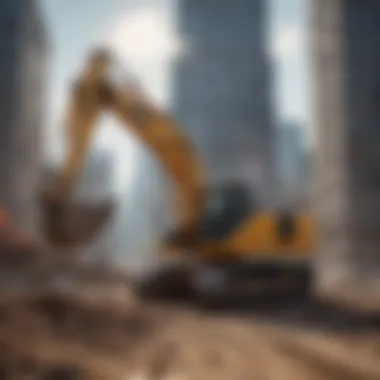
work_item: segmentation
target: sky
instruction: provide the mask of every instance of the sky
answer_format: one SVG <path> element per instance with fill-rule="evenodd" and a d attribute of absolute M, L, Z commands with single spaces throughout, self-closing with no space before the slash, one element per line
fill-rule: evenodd
<path fill-rule="evenodd" d="M 169 63 L 182 49 L 181 42 L 175 34 L 170 22 L 173 0 L 41 0 L 50 36 L 49 106 L 47 140 L 49 144 L 48 154 L 57 158 L 61 157 L 64 146 L 56 142 L 62 137 L 61 129 L 65 106 L 71 83 L 84 61 L 89 48 L 106 42 L 115 49 L 123 66 L 127 62 L 128 70 L 132 71 L 156 100 L 164 105 L 168 102 L 167 82 L 170 78 Z M 270 0 L 269 49 L 276 72 L 276 81 L 274 91 L 277 113 L 280 120 L 293 120 L 302 122 L 308 132 L 310 110 L 308 65 L 306 44 L 307 0 Z M 119 187 L 124 187 L 136 174 L 136 156 L 138 152 L 137 143 L 133 137 L 123 131 L 111 117 L 106 117 L 99 123 L 101 127 L 95 138 L 95 144 L 114 150 L 117 163 Z"/>
<path fill-rule="evenodd" d="M 285 120 L 290 119 L 298 120 L 304 123 L 310 135 L 310 85 L 308 40 L 309 6 L 309 0 L 270 0 L 270 7 L 271 14 L 270 23 L 270 48 L 274 66 L 276 70 L 276 81 L 275 92 L 277 111 L 281 119 Z"/>

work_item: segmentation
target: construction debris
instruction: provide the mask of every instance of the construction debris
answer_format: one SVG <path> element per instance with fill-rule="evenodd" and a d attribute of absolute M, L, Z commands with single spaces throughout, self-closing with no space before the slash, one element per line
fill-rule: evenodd
<path fill-rule="evenodd" d="M 205 313 L 190 306 L 168 305 L 143 301 L 135 296 L 132 282 L 125 273 L 118 273 L 113 269 L 81 263 L 68 255 L 62 257 L 58 252 L 48 252 L 45 247 L 9 231 L 9 235 L 2 235 L 3 241 L 0 258 L 0 379 L 80 379 L 103 380 L 152 379 L 193 380 L 225 379 L 322 380 L 380 380 L 379 355 L 380 334 L 376 332 L 347 331 L 338 333 L 313 331 L 312 326 L 303 325 L 303 303 L 293 308 L 280 303 L 267 306 L 267 311 L 278 318 L 270 320 L 265 313 L 258 313 L 258 307 L 250 313 Z M 319 311 L 321 320 L 331 318 Z M 310 314 L 316 315 L 318 310 L 311 310 Z M 345 319 L 337 318 L 342 325 Z"/>

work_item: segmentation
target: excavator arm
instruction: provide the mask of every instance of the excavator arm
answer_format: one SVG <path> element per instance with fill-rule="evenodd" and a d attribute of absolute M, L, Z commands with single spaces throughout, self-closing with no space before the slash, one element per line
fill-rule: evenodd
<path fill-rule="evenodd" d="M 121 86 L 111 81 L 109 77 L 109 70 L 112 63 L 112 56 L 107 51 L 99 51 L 92 56 L 87 65 L 82 76 L 77 80 L 70 103 L 66 123 L 68 143 L 67 156 L 60 172 L 44 198 L 50 206 L 54 204 L 67 205 L 74 185 L 82 170 L 83 164 L 88 151 L 95 124 L 100 113 L 105 110 L 112 112 L 118 117 L 124 126 L 130 130 L 154 152 L 157 158 L 165 168 L 176 186 L 175 206 L 174 210 L 177 222 L 178 240 L 182 246 L 189 246 L 194 245 L 197 239 L 197 233 L 204 206 L 204 178 L 202 165 L 194 149 L 185 135 L 170 117 L 132 86 Z"/>
<path fill-rule="evenodd" d="M 122 122 L 123 125 L 131 129 L 154 153 L 176 185 L 176 190 L 174 202 L 174 210 L 181 242 L 185 245 L 194 243 L 197 235 L 200 219 L 203 214 L 204 204 L 204 189 L 202 165 L 192 145 L 184 134 L 171 118 L 160 109 L 142 97 L 128 92 L 109 89 L 109 106 Z"/>

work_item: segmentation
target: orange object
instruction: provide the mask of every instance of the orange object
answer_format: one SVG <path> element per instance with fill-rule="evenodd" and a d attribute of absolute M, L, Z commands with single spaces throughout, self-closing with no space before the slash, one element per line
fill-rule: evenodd
<path fill-rule="evenodd" d="M 0 227 L 3 227 L 9 224 L 9 220 L 7 212 L 2 208 L 0 208 Z"/>

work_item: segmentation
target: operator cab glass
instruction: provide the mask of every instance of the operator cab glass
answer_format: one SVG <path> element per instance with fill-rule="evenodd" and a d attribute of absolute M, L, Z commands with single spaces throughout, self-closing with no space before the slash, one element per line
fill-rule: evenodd
<path fill-rule="evenodd" d="M 282 243 L 290 243 L 293 238 L 294 238 L 297 227 L 296 224 L 297 223 L 296 218 L 293 212 L 286 210 L 282 210 L 279 214 L 277 221 L 277 235 L 279 239 Z"/>
<path fill-rule="evenodd" d="M 254 213 L 258 211 L 259 206 L 257 200 L 252 193 L 249 187 L 242 183 L 238 182 L 231 182 L 209 189 L 206 193 L 206 208 L 201 227 L 201 237 L 208 239 L 218 239 L 228 237 L 243 221 Z"/>

